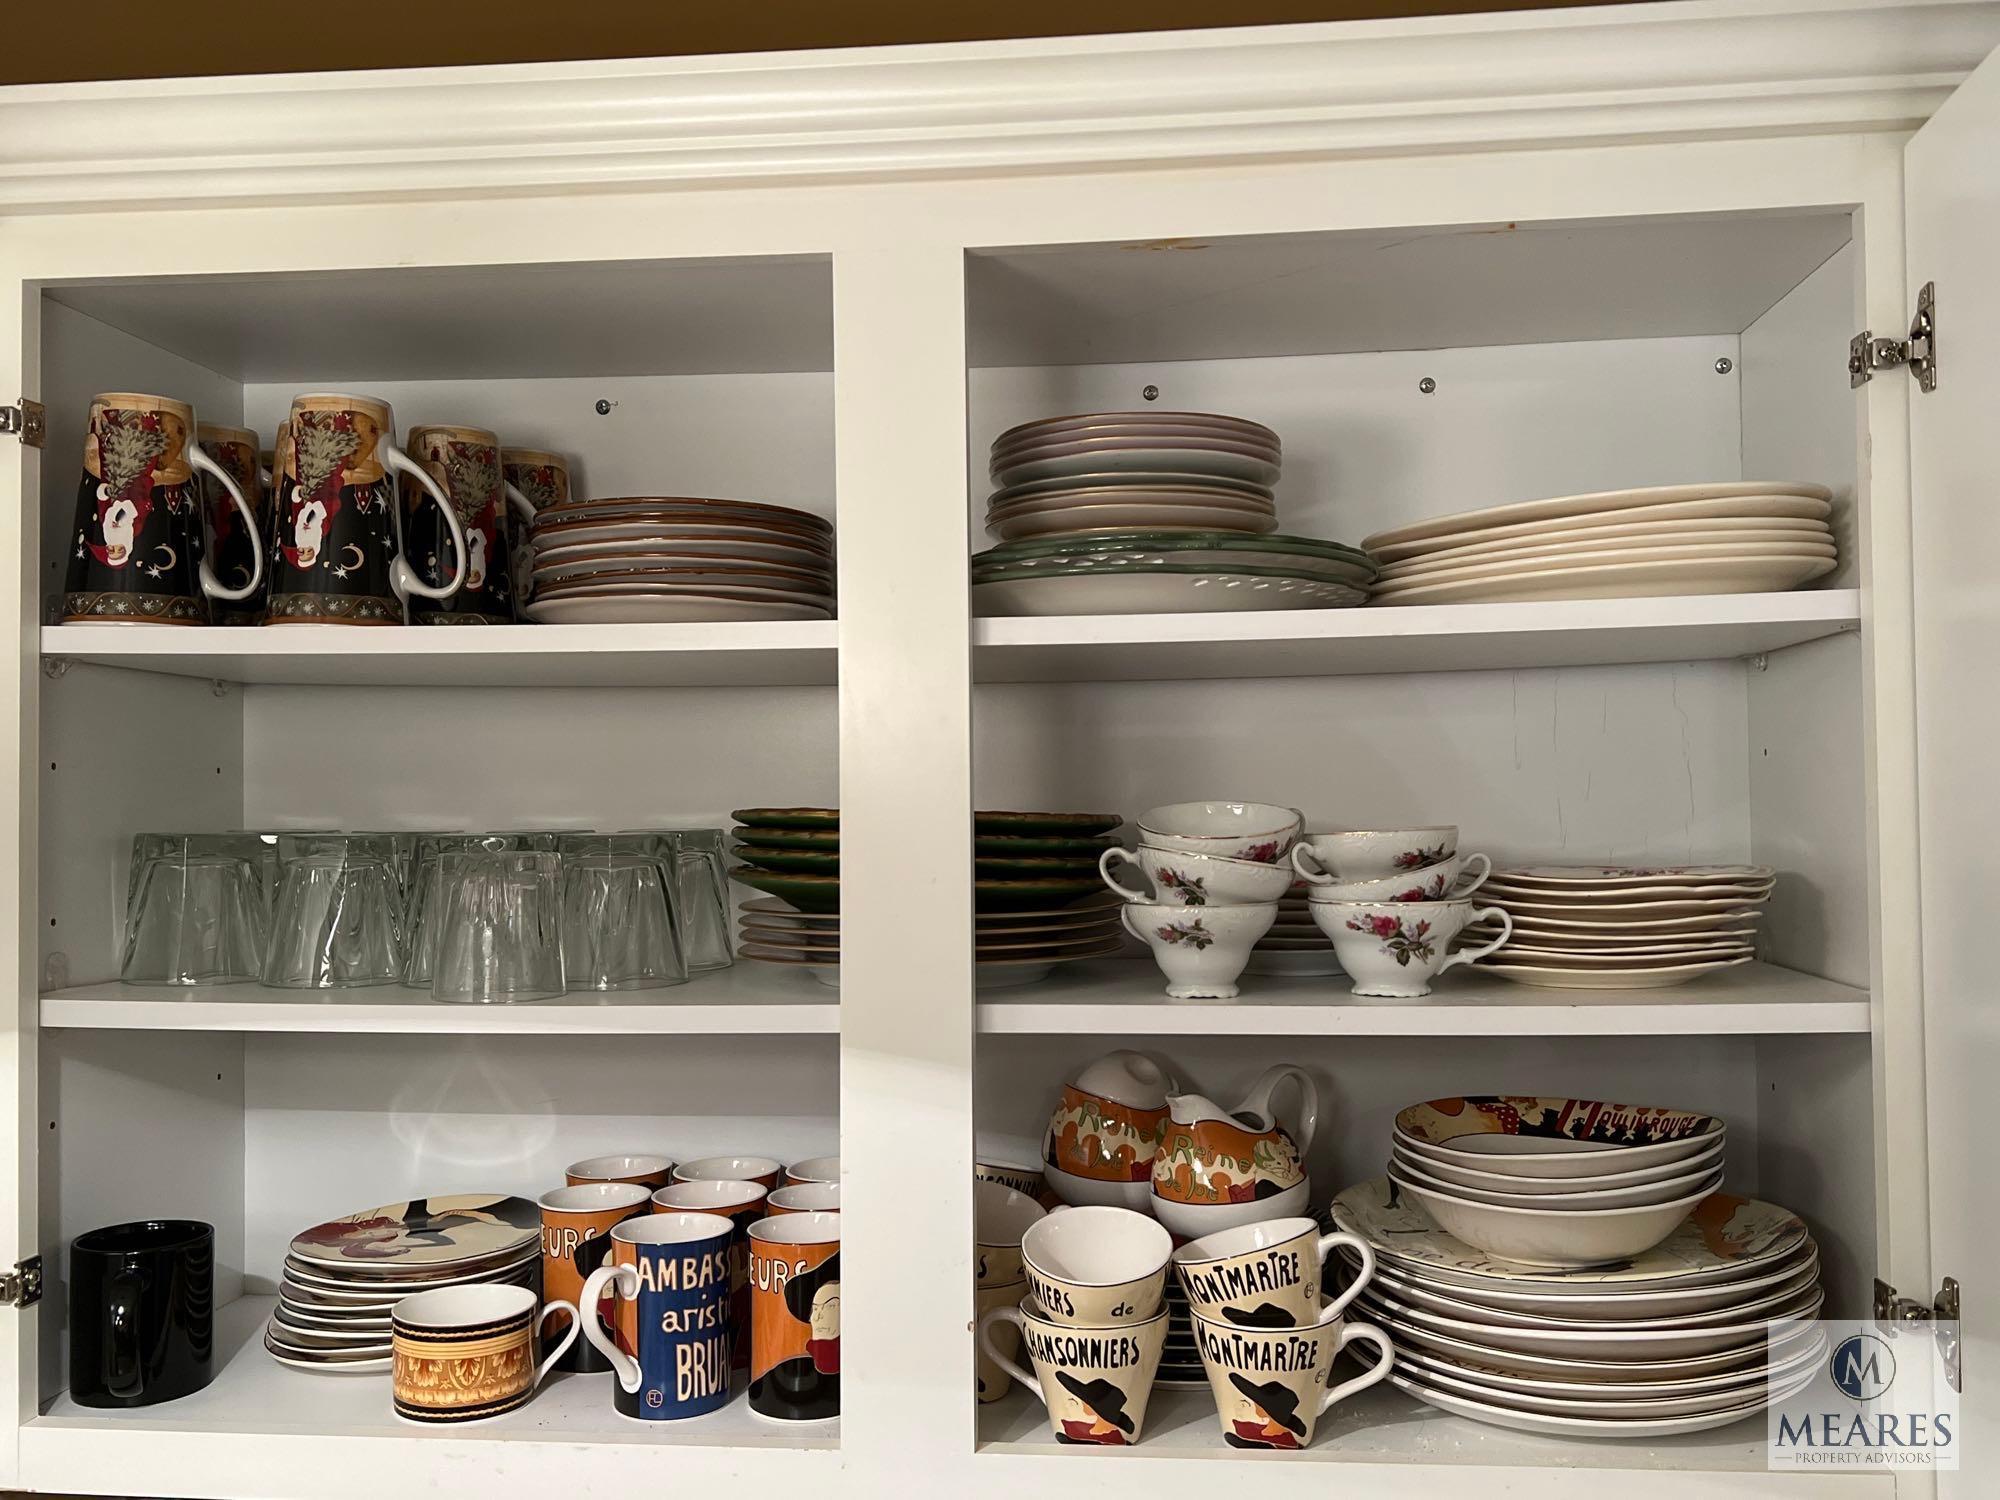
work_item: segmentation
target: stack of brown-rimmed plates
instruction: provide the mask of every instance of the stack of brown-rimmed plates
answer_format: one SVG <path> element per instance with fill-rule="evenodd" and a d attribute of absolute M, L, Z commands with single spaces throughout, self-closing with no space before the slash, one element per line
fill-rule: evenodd
<path fill-rule="evenodd" d="M 484 1284 L 539 1285 L 539 1211 L 532 1201 L 500 1193 L 444 1195 L 403 1201 L 371 1208 L 307 1229 L 292 1241 L 284 1261 L 278 1303 L 265 1327 L 265 1348 L 281 1364 L 316 1373 L 368 1373 L 386 1371 L 392 1365 L 391 1311 L 402 1298 L 442 1287 Z"/>
<path fill-rule="evenodd" d="M 1831 491 L 1814 483 L 1772 480 L 1682 485 L 1558 497 L 1444 516 L 1367 536 L 1361 545 L 1380 566 L 1372 603 L 1397 605 L 1632 597 L 1773 591 L 1793 588 L 1834 570 L 1838 555 L 1828 521 Z"/>
<path fill-rule="evenodd" d="M 832 524 L 803 510 L 748 501 L 673 497 L 619 497 L 577 502 L 540 511 L 533 524 L 533 601 L 523 612 L 538 623 L 629 623 L 830 618 L 834 610 L 834 558 Z"/>
<path fill-rule="evenodd" d="M 1044 419 L 1011 428 L 993 441 L 989 469 L 997 488 L 988 500 L 987 530 L 1002 541 L 1091 532 L 1169 529 L 1255 534 L 1273 531 L 1277 524 L 1273 491 L 1282 464 L 1281 444 L 1272 429 L 1246 419 L 1206 413 L 1152 411 L 1091 413 Z"/>
<path fill-rule="evenodd" d="M 1535 866 L 1494 872 L 1477 892 L 1479 902 L 1507 910 L 1514 926 L 1509 943 L 1476 966 L 1516 982 L 1545 987 L 1622 989 L 1667 987 L 1753 960 L 1758 917 L 1775 884 L 1771 867 L 1739 865 L 1607 866 Z M 1495 924 L 1478 924 L 1465 930 L 1465 943 L 1487 941 L 1498 934 Z"/>

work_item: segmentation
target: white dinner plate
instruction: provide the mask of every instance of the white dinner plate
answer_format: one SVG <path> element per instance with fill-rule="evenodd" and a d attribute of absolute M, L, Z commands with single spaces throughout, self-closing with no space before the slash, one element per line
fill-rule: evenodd
<path fill-rule="evenodd" d="M 1654 1440 L 1719 1428 L 1762 1414 L 1768 1405 L 1777 1404 L 1811 1384 L 1817 1368 L 1808 1368 L 1804 1374 L 1745 1403 L 1696 1415 L 1641 1418 L 1615 1418 L 1560 1416 L 1518 1410 L 1457 1394 L 1392 1371 L 1388 1379 L 1400 1389 L 1444 1411 L 1488 1424 L 1535 1434 L 1589 1438 L 1626 1438 Z"/>
<path fill-rule="evenodd" d="M 1705 535 L 1697 533 L 1661 538 L 1608 538 L 1603 540 L 1463 549 L 1448 555 L 1427 555 L 1382 565 L 1384 582 L 1410 582 L 1459 576 L 1476 568 L 1517 570 L 1529 566 L 1553 566 L 1595 561 L 1608 562 L 1663 557 L 1802 555 L 1836 556 L 1838 551 L 1830 533 L 1756 531 Z"/>
<path fill-rule="evenodd" d="M 1416 1328 L 1444 1334 L 1481 1349 L 1610 1362 L 1690 1359 L 1764 1347 L 1771 1320 L 1813 1320 L 1824 1303 L 1824 1292 L 1817 1286 L 1779 1302 L 1771 1311 L 1743 1321 L 1694 1328 L 1634 1329 L 1610 1323 L 1596 1328 L 1564 1329 L 1477 1323 L 1420 1309 L 1370 1285 L 1365 1288 L 1355 1304 L 1375 1315 L 1366 1319 L 1402 1332 Z"/>
<path fill-rule="evenodd" d="M 1801 1386 L 1801 1377 L 1826 1353 L 1823 1337 L 1778 1365 L 1756 1365 L 1748 1379 L 1728 1378 L 1679 1386 L 1674 1394 L 1622 1394 L 1588 1395 L 1552 1394 L 1520 1388 L 1524 1383 L 1510 1376 L 1511 1385 L 1498 1385 L 1429 1355 L 1408 1358 L 1399 1350 L 1398 1365 L 1408 1377 L 1430 1387 L 1501 1408 L 1526 1413 L 1605 1419 L 1655 1419 L 1697 1416 L 1770 1400 L 1774 1394 Z M 1550 1382 L 1566 1393 L 1570 1385 Z"/>
<path fill-rule="evenodd" d="M 1754 955 L 1747 954 L 1729 959 L 1635 969 L 1580 969 L 1485 961 L 1475 961 L 1475 967 L 1513 982 L 1539 987 L 1609 990 L 1642 989 L 1670 987 L 1724 969 L 1752 962 Z"/>
<path fill-rule="evenodd" d="M 1573 932 L 1598 934 L 1608 939 L 1631 941 L 1642 935 L 1689 933 L 1711 934 L 1748 925 L 1753 931 L 1760 914 L 1759 909 L 1731 903 L 1716 909 L 1702 909 L 1678 915 L 1650 915 L 1634 918 L 1623 912 L 1608 921 L 1597 916 L 1595 910 L 1588 919 L 1578 915 L 1551 916 L 1522 910 L 1517 903 L 1509 903 L 1508 910 L 1517 931 L 1546 931 L 1552 934 Z M 1666 903 L 1677 907 L 1694 903 Z"/>
<path fill-rule="evenodd" d="M 523 609 L 528 618 L 541 624 L 585 624 L 672 623 L 826 619 L 828 611 L 815 605 L 754 601 L 700 593 L 648 593 L 535 600 Z"/>
<path fill-rule="evenodd" d="M 1426 1285 L 1377 1272 L 1383 1294 L 1437 1315 L 1483 1325 L 1534 1330 L 1648 1332 L 1698 1329 L 1753 1323 L 1770 1318 L 1772 1311 L 1795 1303 L 1818 1283 L 1819 1269 L 1815 1262 L 1740 1300 L 1694 1311 L 1676 1310 L 1655 1318 L 1636 1316 L 1628 1310 L 1615 1317 L 1596 1312 L 1604 1298 L 1543 1298 L 1556 1310 L 1489 1307 Z M 1745 1284 L 1727 1286 L 1730 1292 L 1740 1292 Z"/>
<path fill-rule="evenodd" d="M 1604 906 L 1619 906 L 1666 900 L 1711 900 L 1759 901 L 1769 895 L 1775 884 L 1774 880 L 1751 884 L 1669 884 L 1554 890 L 1540 886 L 1521 885 L 1495 875 L 1486 882 L 1481 893 L 1496 893 L 1543 905 L 1570 907 L 1582 911 Z"/>
<path fill-rule="evenodd" d="M 1716 544 L 1634 543 L 1618 548 L 1577 552 L 1565 548 L 1467 561 L 1401 565 L 1383 570 L 1377 592 L 1390 595 L 1418 588 L 1472 580 L 1516 577 L 1525 572 L 1573 571 L 1584 568 L 1645 564 L 1667 561 L 1836 560 L 1838 551 L 1831 543 L 1814 541 L 1772 542 L 1745 541 Z"/>
<path fill-rule="evenodd" d="M 1556 922 L 1586 922 L 1606 926 L 1705 917 L 1722 914 L 1738 924 L 1766 898 L 1684 898 L 1591 904 L 1526 899 L 1509 896 L 1502 900 L 1491 899 L 1483 886 L 1479 896 L 1490 904 L 1502 906 L 1514 917 L 1523 914 Z"/>
<path fill-rule="evenodd" d="M 1539 925 L 1528 927 L 1517 913 L 1513 916 L 1515 941 L 1557 947 L 1567 951 L 1634 951 L 1656 944 L 1703 945 L 1753 944 L 1757 929 L 1754 923 L 1723 927 L 1658 930 L 1641 926 L 1622 926 L 1605 929 L 1548 929 Z M 1497 927 L 1476 923 L 1463 930 L 1462 940 L 1470 942 L 1499 935 Z"/>
<path fill-rule="evenodd" d="M 1436 562 L 1462 562 L 1535 548 L 1586 549 L 1594 550 L 1653 543 L 1716 542 L 1738 539 L 1767 541 L 1786 540 L 1832 541 L 1835 535 L 1827 522 L 1814 516 L 1737 515 L 1623 522 L 1591 517 L 1497 529 L 1503 533 L 1478 542 L 1452 537 L 1385 550 L 1403 554 L 1384 563 L 1385 572 Z M 1617 514 L 1647 515 L 1644 509 Z"/>
<path fill-rule="evenodd" d="M 1043 616 L 1255 611 L 1347 607 L 1360 604 L 1365 596 L 1358 589 L 1321 580 L 1212 573 L 1134 572 L 1125 574 L 1092 573 L 977 583 L 970 589 L 974 616 Z"/>
<path fill-rule="evenodd" d="M 1035 479 L 1078 476 L 1101 472 L 1173 470 L 1226 477 L 1264 486 L 1273 485 L 1280 475 L 1280 464 L 1257 453 L 1213 447 L 1162 445 L 1135 446 L 1090 445 L 1073 452 L 1019 460 L 991 472 L 991 477 L 1002 489 Z"/>
<path fill-rule="evenodd" d="M 1505 955 L 1508 961 L 1585 969 L 1651 967 L 1680 962 L 1705 962 L 1754 953 L 1754 945 L 1747 943 L 1639 947 L 1618 951 L 1590 948 L 1551 947 L 1517 941 L 1509 942 L 1493 956 Z M 1486 931 L 1478 935 L 1479 940 L 1488 941 L 1498 933 Z"/>
<path fill-rule="evenodd" d="M 1603 1322 L 1665 1317 L 1715 1310 L 1762 1298 L 1787 1285 L 1818 1273 L 1818 1247 L 1809 1239 L 1767 1271 L 1725 1282 L 1666 1290 L 1605 1291 L 1601 1285 L 1560 1283 L 1526 1286 L 1493 1278 L 1460 1278 L 1471 1285 L 1441 1282 L 1432 1269 L 1406 1264 L 1387 1268 L 1378 1264 L 1376 1275 L 1388 1275 L 1407 1292 L 1420 1288 L 1428 1292 L 1459 1297 L 1490 1308 L 1509 1308 L 1552 1316 L 1590 1316 Z M 1337 1250 L 1348 1280 L 1359 1267 L 1349 1247 Z"/>
<path fill-rule="evenodd" d="M 1801 497 L 1818 502 L 1818 509 L 1795 510 L 1781 509 L 1773 513 L 1826 516 L 1833 492 L 1818 484 L 1788 481 L 1732 481 L 1619 490 L 1524 501 L 1450 514 L 1377 533 L 1364 539 L 1363 545 L 1368 551 L 1506 526 L 1690 502 Z"/>
<path fill-rule="evenodd" d="M 1493 878 L 1502 878 L 1526 884 L 1581 889 L 1667 883 L 1681 885 L 1732 884 L 1769 884 L 1777 875 L 1774 867 L 1758 865 L 1688 865 L 1680 866 L 1535 866 L 1493 870 Z"/>
<path fill-rule="evenodd" d="M 1377 596 L 1376 603 L 1387 606 L 1457 603 L 1522 602 L 1541 600 L 1627 598 L 1787 591 L 1833 570 L 1838 564 L 1830 557 L 1769 557 L 1728 559 L 1676 559 L 1524 571 L 1497 578 L 1470 578 L 1403 589 Z"/>
<path fill-rule="evenodd" d="M 1773 1358 L 1759 1359 L 1737 1368 L 1681 1380 L 1597 1380 L 1521 1375 L 1470 1362 L 1464 1364 L 1409 1342 L 1396 1349 L 1397 1366 L 1415 1377 L 1494 1404 L 1534 1410 L 1537 1402 L 1567 1400 L 1621 1403 L 1622 1410 L 1611 1415 L 1643 1416 L 1672 1414 L 1643 1409 L 1653 1404 L 1736 1393 L 1732 1399 L 1715 1403 L 1723 1406 L 1746 1401 L 1773 1384 L 1782 1387 L 1826 1355 L 1826 1338 L 1814 1327 L 1803 1337 L 1783 1343 Z"/>
<path fill-rule="evenodd" d="M 340 1360 L 327 1360 L 303 1358 L 286 1351 L 272 1340 L 267 1332 L 264 1343 L 267 1353 L 277 1362 L 289 1368 L 316 1374 L 373 1374 L 387 1371 L 393 1368 L 393 1354 L 387 1356 Z"/>
<path fill-rule="evenodd" d="M 1824 526 L 1832 508 L 1827 501 L 1803 495 L 1761 495 L 1676 502 L 1497 526 L 1406 542 L 1364 546 L 1375 558 L 1386 563 L 1433 555 L 1441 551 L 1489 543 L 1516 544 L 1542 537 L 1601 531 L 1646 536 L 1654 523 L 1697 520 L 1747 529 L 1793 529 L 1796 525 Z"/>

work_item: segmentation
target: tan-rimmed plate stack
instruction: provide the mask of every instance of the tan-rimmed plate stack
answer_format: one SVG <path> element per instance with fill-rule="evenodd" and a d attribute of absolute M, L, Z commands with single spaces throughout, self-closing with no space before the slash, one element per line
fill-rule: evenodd
<path fill-rule="evenodd" d="M 264 1330 L 265 1349 L 278 1363 L 317 1374 L 381 1373 L 392 1367 L 390 1313 L 401 1298 L 437 1288 L 486 1284 L 540 1286 L 540 1214 L 534 1201 L 508 1195 L 488 1193 L 432 1196 L 373 1207 L 305 1230 L 292 1241 L 285 1256 L 278 1302 Z"/>
<path fill-rule="evenodd" d="M 1387 1331 L 1397 1352 L 1391 1382 L 1431 1406 L 1480 1422 L 1544 1435 L 1649 1440 L 1721 1427 L 1753 1417 L 1812 1381 L 1825 1353 L 1818 1251 L 1801 1220 L 1783 1207 L 1731 1194 L 1713 1193 L 1676 1231 L 1651 1249 L 1615 1263 L 1582 1269 L 1534 1268 L 1492 1257 L 1437 1227 L 1389 1178 L 1378 1178 L 1343 1190 L 1330 1206 L 1332 1224 L 1365 1240 L 1376 1255 L 1377 1273 L 1353 1304 L 1355 1314 Z M 1358 1261 L 1343 1247 L 1326 1269 L 1329 1288 L 1351 1281 Z"/>
<path fill-rule="evenodd" d="M 833 615 L 835 599 L 833 533 L 830 522 L 802 510 L 748 501 L 675 497 L 616 497 L 577 502 L 539 512 L 533 524 L 533 600 L 523 612 L 536 623 L 639 623 L 825 619 Z"/>
<path fill-rule="evenodd" d="M 1372 603 L 1393 605 L 1607 598 L 1775 591 L 1795 588 L 1834 570 L 1838 555 L 1829 525 L 1831 492 L 1821 485 L 1789 481 L 1754 481 L 1657 487 L 1528 501 L 1440 517 L 1365 537 L 1361 545 L 1380 566 Z"/>
<path fill-rule="evenodd" d="M 1279 909 L 1272 927 L 1255 943 L 1245 972 L 1276 976 L 1327 976 L 1345 973 L 1330 941 L 1313 920 L 1307 893 L 1310 887 L 1297 880 L 1279 901 Z"/>
<path fill-rule="evenodd" d="M 1478 891 L 1479 902 L 1504 908 L 1513 921 L 1513 936 L 1505 948 L 1475 966 L 1518 983 L 1557 988 L 1630 989 L 1668 987 L 1753 960 L 1758 917 L 1775 884 L 1773 868 L 1743 865 L 1608 866 L 1537 866 L 1495 871 Z M 1487 941 L 1498 932 L 1487 924 L 1466 928 L 1463 942 Z"/>
<path fill-rule="evenodd" d="M 987 529 L 1002 542 L 1081 533 L 1159 529 L 1259 534 L 1277 529 L 1274 490 L 1282 462 L 1280 438 L 1269 428 L 1246 419 L 1209 413 L 1150 411 L 1089 413 L 1031 421 L 1003 432 L 992 444 L 989 472 L 997 487 L 988 501 Z"/>

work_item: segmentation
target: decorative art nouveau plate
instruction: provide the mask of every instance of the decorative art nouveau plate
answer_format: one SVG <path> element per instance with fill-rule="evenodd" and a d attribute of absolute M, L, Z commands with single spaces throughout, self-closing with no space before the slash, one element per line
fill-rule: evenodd
<path fill-rule="evenodd" d="M 534 1201 L 503 1194 L 457 1194 L 402 1201 L 365 1210 L 307 1229 L 290 1243 L 290 1254 L 304 1261 L 332 1266 L 440 1266 L 495 1257 L 539 1242 L 540 1214 Z"/>
<path fill-rule="evenodd" d="M 1817 1375 L 1816 1363 L 1786 1384 L 1741 1404 L 1696 1415 L 1623 1419 L 1613 1418 L 1562 1416 L 1522 1411 L 1450 1393 L 1392 1370 L 1388 1378 L 1396 1387 L 1442 1410 L 1488 1424 L 1543 1435 L 1658 1439 L 1708 1430 L 1732 1424 L 1759 1413 L 1809 1385 Z"/>
<path fill-rule="evenodd" d="M 1704 1285 L 1756 1274 L 1806 1241 L 1807 1230 L 1796 1214 L 1776 1205 L 1725 1193 L 1711 1194 L 1668 1239 L 1630 1260 L 1580 1269 L 1533 1268 L 1492 1257 L 1438 1228 L 1420 1207 L 1401 1193 L 1385 1176 L 1351 1186 L 1335 1197 L 1330 1210 L 1337 1226 L 1364 1239 L 1378 1255 L 1422 1268 L 1409 1273 L 1437 1280 L 1437 1270 L 1468 1279 L 1474 1287 L 1487 1278 L 1524 1287 L 1567 1286 L 1610 1290 Z"/>

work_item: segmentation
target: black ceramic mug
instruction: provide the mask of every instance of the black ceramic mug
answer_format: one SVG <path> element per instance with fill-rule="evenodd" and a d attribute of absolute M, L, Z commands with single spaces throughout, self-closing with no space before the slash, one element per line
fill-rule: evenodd
<path fill-rule="evenodd" d="M 209 1384 L 214 1372 L 214 1227 L 204 1222 L 181 1220 L 147 1220 L 94 1229 L 71 1242 L 69 1277 L 70 1395 L 80 1406 L 120 1408 L 150 1405 L 192 1394 Z"/>

